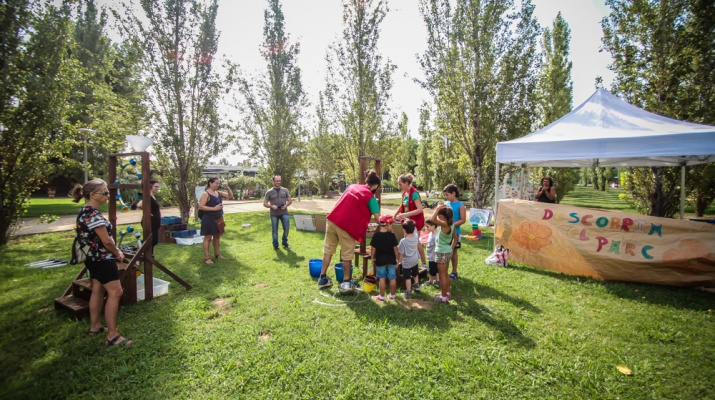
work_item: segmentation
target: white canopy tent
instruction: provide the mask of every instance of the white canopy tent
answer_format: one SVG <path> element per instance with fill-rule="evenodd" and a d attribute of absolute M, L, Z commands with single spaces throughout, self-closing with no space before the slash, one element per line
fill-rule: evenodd
<path fill-rule="evenodd" d="M 684 212 L 684 188 L 685 166 L 715 162 L 715 126 L 703 125 L 675 120 L 651 113 L 629 104 L 600 87 L 591 97 L 568 114 L 549 125 L 531 134 L 514 140 L 498 143 L 496 147 L 496 188 L 498 188 L 499 163 L 522 166 L 547 167 L 615 167 L 656 166 L 681 166 L 681 219 Z"/>

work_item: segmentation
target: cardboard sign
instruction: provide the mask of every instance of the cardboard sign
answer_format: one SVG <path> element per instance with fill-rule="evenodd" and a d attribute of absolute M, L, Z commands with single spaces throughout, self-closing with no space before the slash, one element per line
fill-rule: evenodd
<path fill-rule="evenodd" d="M 715 286 L 715 225 L 705 223 L 597 210 L 563 205 L 533 202 L 521 200 L 501 200 L 498 207 L 496 241 L 509 249 L 511 260 L 555 271 L 607 280 L 632 281 L 677 286 Z"/>

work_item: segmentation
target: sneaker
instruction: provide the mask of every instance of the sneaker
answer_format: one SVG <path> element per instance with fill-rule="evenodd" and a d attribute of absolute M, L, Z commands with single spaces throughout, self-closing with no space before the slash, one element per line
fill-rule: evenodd
<path fill-rule="evenodd" d="M 390 294 L 389 296 L 388 294 L 388 299 L 391 300 L 395 300 L 396 298 L 394 294 Z"/>
<path fill-rule="evenodd" d="M 318 289 L 332 286 L 332 282 L 327 276 L 323 278 L 319 278 L 318 283 Z"/>
<path fill-rule="evenodd" d="M 454 272 L 450 274 L 449 277 L 454 280 L 458 279 L 458 273 L 456 272 Z"/>
<path fill-rule="evenodd" d="M 407 299 L 410 298 L 412 298 L 412 293 L 408 291 L 404 291 L 406 292 L 403 292 L 402 296 Z"/>
<path fill-rule="evenodd" d="M 420 286 L 419 284 L 415 283 L 412 287 L 414 291 L 419 292 L 421 291 Z"/>
<path fill-rule="evenodd" d="M 423 286 L 433 286 L 436 284 L 432 281 L 428 281 L 424 283 Z"/>
<path fill-rule="evenodd" d="M 447 292 L 447 298 L 450 299 L 451 299 L 451 292 Z"/>
<path fill-rule="evenodd" d="M 283 246 L 284 248 L 288 250 L 290 249 L 290 245 L 288 243 L 284 243 Z"/>
<path fill-rule="evenodd" d="M 445 297 L 440 296 L 442 295 L 438 295 L 433 298 L 434 303 L 435 302 L 440 303 L 447 303 L 449 302 L 449 298 Z"/>
<path fill-rule="evenodd" d="M 277 246 L 273 246 L 274 250 L 279 250 L 279 246 L 275 245 Z"/>
<path fill-rule="evenodd" d="M 385 301 L 385 298 L 381 296 L 377 295 L 373 295 L 375 296 L 372 296 L 372 299 L 376 301 L 383 302 Z"/>

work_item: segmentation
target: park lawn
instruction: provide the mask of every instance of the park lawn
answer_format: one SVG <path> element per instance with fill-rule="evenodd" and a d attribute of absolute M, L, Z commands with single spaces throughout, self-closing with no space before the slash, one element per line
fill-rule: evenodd
<path fill-rule="evenodd" d="M 43 215 L 52 215 L 56 216 L 63 215 L 73 215 L 77 214 L 80 208 L 85 203 L 82 200 L 78 203 L 74 203 L 70 197 L 56 197 L 52 199 L 43 197 L 32 197 L 27 202 L 27 207 L 22 216 L 24 218 L 37 218 Z M 106 213 L 108 209 L 108 205 L 105 203 L 100 207 L 100 211 Z"/>
<path fill-rule="evenodd" d="M 120 309 L 119 330 L 137 342 L 129 347 L 105 348 L 102 337 L 87 337 L 88 320 L 77 321 L 53 309 L 52 299 L 61 295 L 79 269 L 73 266 L 38 271 L 21 265 L 49 257 L 67 257 L 74 234 L 70 232 L 21 237 L 0 248 L 0 331 L 0 398 L 119 398 L 160 399 L 173 398 L 348 399 L 381 398 L 440 399 L 511 398 L 688 399 L 715 398 L 715 358 L 711 357 L 715 342 L 715 295 L 695 290 L 641 284 L 597 281 L 519 265 L 503 268 L 484 265 L 491 241 L 465 242 L 460 253 L 460 279 L 453 283 L 451 304 L 409 303 L 403 300 L 376 304 L 360 291 L 357 297 L 335 295 L 336 287 L 319 292 L 308 272 L 308 260 L 322 257 L 323 234 L 291 230 L 291 251 L 271 249 L 269 218 L 263 213 L 227 215 L 228 232 L 222 241 L 222 253 L 229 258 L 210 266 L 204 266 L 201 246 L 158 245 L 155 257 L 195 287 L 189 292 L 173 281 L 167 295 Z M 437 291 L 426 288 L 417 298 L 426 301 Z M 632 377 L 618 372 L 618 364 L 632 369 Z"/>

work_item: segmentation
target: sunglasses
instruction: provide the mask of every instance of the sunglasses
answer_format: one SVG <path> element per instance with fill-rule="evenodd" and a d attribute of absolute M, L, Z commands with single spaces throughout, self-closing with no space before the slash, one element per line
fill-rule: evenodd
<path fill-rule="evenodd" d="M 107 196 L 111 193 L 108 191 L 104 191 L 106 192 L 93 192 L 96 194 L 100 194 L 106 196 Z"/>

